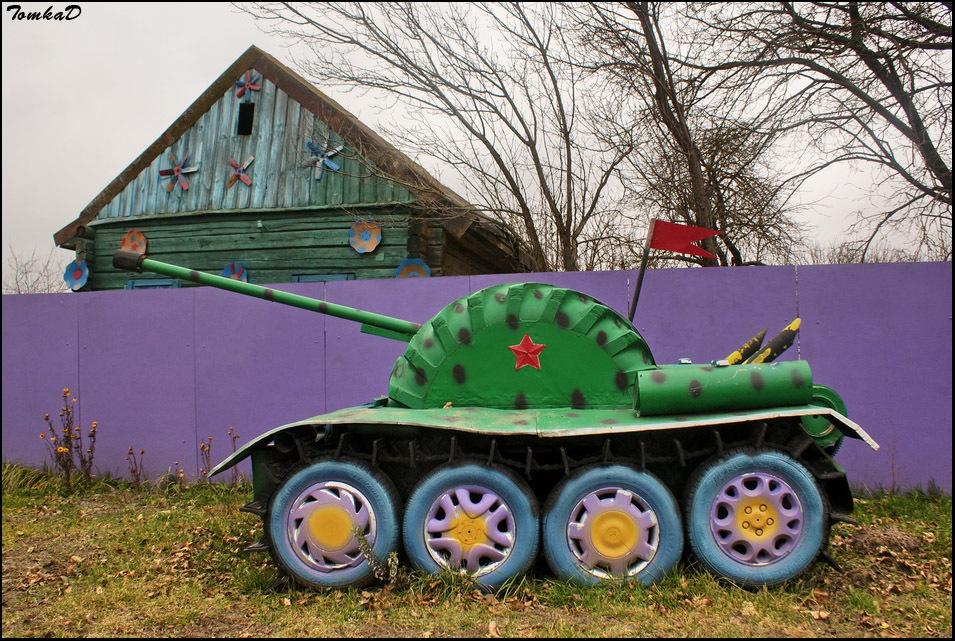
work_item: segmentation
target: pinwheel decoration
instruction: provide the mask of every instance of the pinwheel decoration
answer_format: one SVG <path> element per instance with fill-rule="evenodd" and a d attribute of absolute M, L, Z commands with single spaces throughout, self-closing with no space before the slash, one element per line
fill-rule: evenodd
<path fill-rule="evenodd" d="M 227 188 L 231 188 L 238 180 L 240 180 L 247 185 L 252 185 L 252 179 L 247 175 L 247 170 L 254 160 L 254 156 L 250 156 L 245 163 L 241 166 L 231 157 L 228 162 L 234 171 L 227 181 Z"/>
<path fill-rule="evenodd" d="M 170 182 L 166 189 L 167 193 L 172 191 L 178 181 L 184 191 L 189 189 L 189 185 L 185 178 L 185 174 L 192 173 L 198 171 L 198 167 L 194 166 L 189 167 L 185 167 L 185 163 L 190 153 L 187 151 L 181 162 L 177 161 L 171 150 L 169 156 L 173 166 L 171 169 L 164 169 L 159 172 L 160 177 L 171 177 Z"/>
<path fill-rule="evenodd" d="M 330 142 L 327 138 L 324 148 L 320 147 L 312 141 L 308 140 L 305 145 L 307 150 L 312 157 L 308 163 L 314 166 L 313 175 L 313 179 L 321 181 L 326 167 L 333 171 L 340 171 L 340 165 L 330 159 L 344 149 L 344 144 L 341 144 L 337 147 L 331 149 Z"/>
<path fill-rule="evenodd" d="M 248 282 L 248 270 L 246 264 L 240 261 L 237 261 L 228 263 L 221 273 L 221 276 L 227 278 L 243 282 Z"/>
<path fill-rule="evenodd" d="M 85 261 L 77 259 L 69 263 L 65 270 L 63 278 L 72 291 L 77 291 L 83 287 L 87 282 L 89 274 L 88 266 Z"/>
<path fill-rule="evenodd" d="M 371 218 L 365 220 L 359 218 L 357 222 L 349 229 L 349 244 L 360 254 L 371 252 L 378 246 L 381 241 L 381 226 Z"/>
<path fill-rule="evenodd" d="M 121 240 L 121 250 L 128 251 L 140 254 L 145 254 L 147 247 L 147 240 L 145 236 L 141 231 L 135 230 L 129 230 Z"/>
<path fill-rule="evenodd" d="M 251 91 L 257 91 L 261 89 L 261 85 L 257 84 L 260 78 L 259 74 L 255 74 L 250 70 L 245 73 L 244 77 L 235 83 L 238 88 L 236 92 L 236 97 L 241 99 L 244 95 L 244 102 L 250 102 L 252 97 Z"/>
<path fill-rule="evenodd" d="M 430 268 L 424 261 L 418 258 L 408 258 L 399 265 L 396 271 L 396 278 L 423 278 L 430 277 Z"/>

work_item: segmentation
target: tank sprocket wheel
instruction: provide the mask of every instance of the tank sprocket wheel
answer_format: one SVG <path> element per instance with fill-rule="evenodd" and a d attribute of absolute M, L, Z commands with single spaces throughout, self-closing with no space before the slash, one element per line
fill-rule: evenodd
<path fill-rule="evenodd" d="M 699 560 L 714 574 L 745 586 L 773 586 L 794 578 L 813 565 L 828 537 L 828 503 L 812 475 L 802 464 L 780 451 L 746 449 L 728 452 L 701 465 L 689 483 L 686 504 L 687 533 L 690 545 Z"/>
<path fill-rule="evenodd" d="M 501 587 L 510 579 L 523 575 L 535 560 L 539 545 L 539 508 L 532 491 L 522 479 L 508 470 L 474 463 L 464 463 L 440 467 L 423 478 L 411 493 L 405 510 L 403 536 L 406 552 L 412 564 L 419 570 L 433 574 L 447 571 L 467 573 L 482 587 L 493 590 Z"/>
<path fill-rule="evenodd" d="M 671 492 L 653 475 L 620 465 L 601 465 L 581 469 L 561 482 L 552 492 L 545 506 L 543 522 L 543 543 L 546 558 L 551 569 L 561 578 L 584 584 L 593 584 L 608 580 L 636 580 L 648 585 L 664 577 L 680 559 L 683 548 L 683 531 L 677 503 Z"/>
<path fill-rule="evenodd" d="M 315 588 L 340 588 L 365 585 L 374 579 L 374 569 L 365 556 L 359 536 L 364 538 L 376 559 L 383 561 L 398 548 L 400 535 L 400 507 L 398 495 L 391 481 L 381 473 L 358 461 L 325 459 L 305 466 L 291 473 L 274 494 L 265 523 L 266 533 L 273 557 L 282 570 L 301 584 Z"/>

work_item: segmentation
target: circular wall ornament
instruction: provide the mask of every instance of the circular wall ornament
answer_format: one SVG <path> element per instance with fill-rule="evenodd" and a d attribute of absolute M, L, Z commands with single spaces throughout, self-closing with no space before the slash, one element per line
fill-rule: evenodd
<path fill-rule="evenodd" d="M 408 258 L 399 265 L 396 271 L 396 278 L 423 278 L 430 277 L 430 269 L 424 261 L 418 258 Z"/>
<path fill-rule="evenodd" d="M 68 264 L 64 272 L 63 278 L 72 291 L 78 291 L 88 282 L 89 270 L 85 261 L 76 259 Z"/>
<path fill-rule="evenodd" d="M 145 254 L 147 247 L 147 240 L 144 234 L 137 230 L 129 230 L 121 240 L 121 249 L 125 251 L 129 251 L 140 254 Z"/>
<path fill-rule="evenodd" d="M 238 261 L 228 263 L 221 273 L 221 276 L 227 278 L 243 282 L 248 282 L 248 269 L 244 262 Z"/>
<path fill-rule="evenodd" d="M 370 218 L 368 220 L 360 219 L 349 229 L 349 244 L 360 254 L 373 252 L 381 242 L 381 225 Z"/>

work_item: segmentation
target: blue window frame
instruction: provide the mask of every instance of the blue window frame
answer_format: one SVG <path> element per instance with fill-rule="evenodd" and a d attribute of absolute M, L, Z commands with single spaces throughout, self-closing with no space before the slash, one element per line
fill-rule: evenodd
<path fill-rule="evenodd" d="M 323 282 L 332 281 L 355 280 L 355 273 L 338 273 L 336 274 L 295 274 L 292 278 L 292 282 Z"/>
<path fill-rule="evenodd" d="M 178 279 L 134 279 L 126 282 L 125 290 L 152 289 L 158 289 L 179 288 L 180 286 Z"/>

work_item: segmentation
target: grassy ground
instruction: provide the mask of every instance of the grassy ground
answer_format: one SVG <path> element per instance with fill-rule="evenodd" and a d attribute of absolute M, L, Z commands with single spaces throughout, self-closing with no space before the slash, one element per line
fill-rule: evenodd
<path fill-rule="evenodd" d="M 652 588 L 626 585 L 584 589 L 554 581 L 544 567 L 496 596 L 482 594 L 459 581 L 404 574 L 400 585 L 378 585 L 362 590 L 317 593 L 298 589 L 268 590 L 276 571 L 264 555 L 238 556 L 241 546 L 262 536 L 258 519 L 236 511 L 248 498 L 248 490 L 205 486 L 138 489 L 102 483 L 67 496 L 58 491 L 47 476 L 5 466 L 2 507 L 2 636 L 332 636 L 355 637 L 390 636 L 755 636 L 952 636 L 952 502 L 948 496 L 884 494 L 857 501 L 858 526 L 840 524 L 833 530 L 832 551 L 844 574 L 820 564 L 800 580 L 771 591 L 746 591 L 716 580 L 691 561 L 683 562 L 672 576 Z"/>

